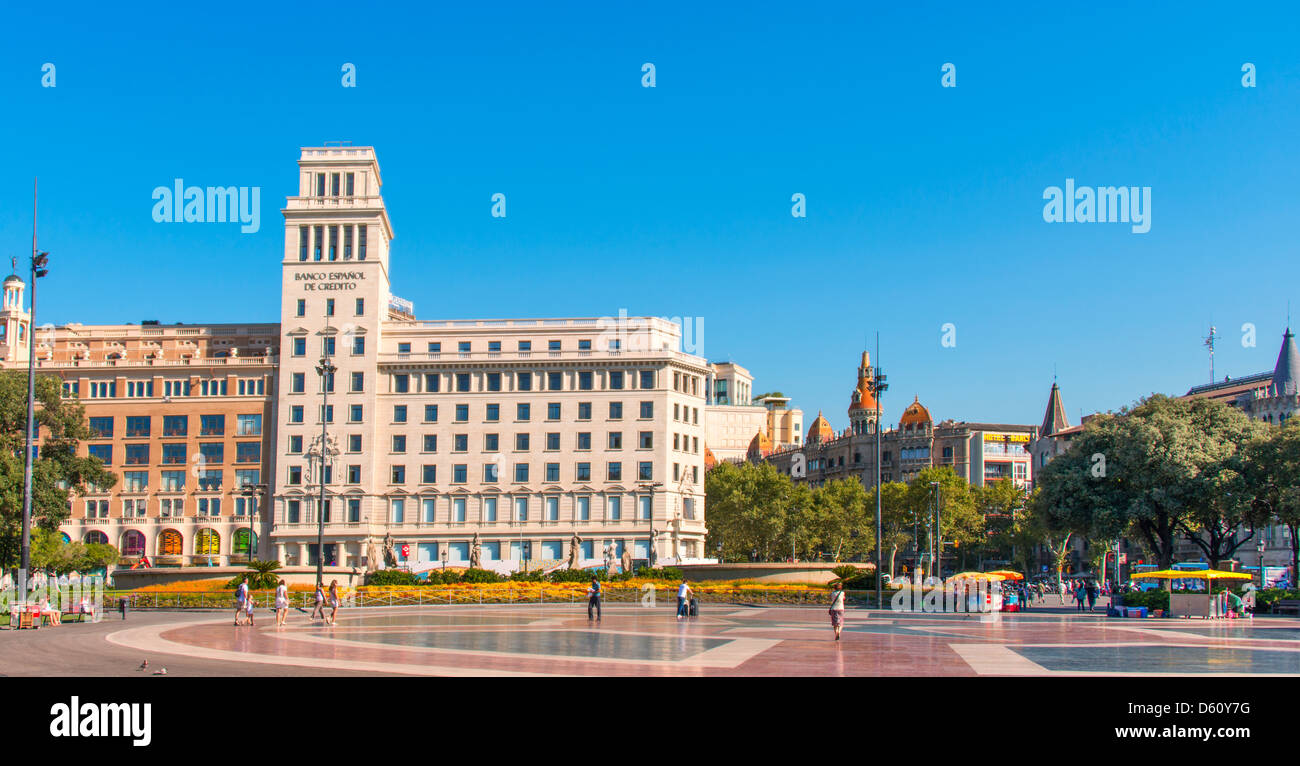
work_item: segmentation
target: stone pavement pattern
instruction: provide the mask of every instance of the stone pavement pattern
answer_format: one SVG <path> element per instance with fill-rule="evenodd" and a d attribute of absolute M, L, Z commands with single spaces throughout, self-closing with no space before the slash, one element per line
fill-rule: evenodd
<path fill-rule="evenodd" d="M 842 642 L 834 642 L 824 608 L 762 608 L 709 604 L 700 618 L 677 622 L 671 609 L 607 604 L 603 622 L 589 622 L 581 605 L 366 608 L 343 611 L 333 628 L 293 610 L 286 628 L 277 630 L 269 613 L 260 615 L 257 627 L 233 627 L 229 613 L 136 612 L 125 622 L 110 618 L 99 624 L 0 632 L 0 675 L 131 675 L 142 658 L 174 675 L 428 675 L 845 676 L 1149 674 L 1300 674 L 1300 620 L 1279 617 L 1220 622 L 1122 619 L 1057 610 L 1004 615 L 995 620 L 967 614 L 918 614 L 849 610 Z"/>

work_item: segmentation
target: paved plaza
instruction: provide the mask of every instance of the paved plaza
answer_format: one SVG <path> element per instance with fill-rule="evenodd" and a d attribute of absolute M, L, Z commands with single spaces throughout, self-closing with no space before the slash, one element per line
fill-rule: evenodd
<path fill-rule="evenodd" d="M 293 610 L 285 629 L 276 629 L 271 614 L 260 614 L 258 626 L 234 628 L 229 612 L 139 612 L 124 622 L 112 616 L 97 624 L 0 632 L 0 673 L 11 675 L 113 676 L 135 674 L 142 658 L 173 676 L 258 675 L 778 676 L 1177 675 L 1300 675 L 1300 619 L 1263 617 L 1253 621 L 1125 620 L 1061 610 L 1002 615 L 926 614 L 849 610 L 842 642 L 834 642 L 824 608 L 716 606 L 693 619 L 677 622 L 671 609 L 609 604 L 601 622 L 589 622 L 584 609 L 571 605 L 365 608 L 344 610 L 333 628 Z"/>

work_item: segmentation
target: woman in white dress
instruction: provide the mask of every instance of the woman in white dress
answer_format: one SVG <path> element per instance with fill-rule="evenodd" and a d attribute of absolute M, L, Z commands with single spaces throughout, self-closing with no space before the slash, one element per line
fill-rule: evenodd
<path fill-rule="evenodd" d="M 285 582 L 282 578 L 278 583 L 275 596 L 276 624 L 277 628 L 284 626 L 288 608 L 287 587 Z"/>
<path fill-rule="evenodd" d="M 328 604 L 332 608 L 327 622 L 331 626 L 335 624 L 337 614 L 340 600 L 338 591 L 337 580 L 333 580 L 329 586 L 328 599 Z"/>

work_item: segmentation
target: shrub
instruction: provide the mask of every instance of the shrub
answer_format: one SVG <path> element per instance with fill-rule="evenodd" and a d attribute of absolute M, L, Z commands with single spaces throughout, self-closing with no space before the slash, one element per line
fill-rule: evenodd
<path fill-rule="evenodd" d="M 1169 610 L 1169 592 L 1162 589 L 1154 589 L 1145 591 L 1122 593 L 1123 606 L 1130 607 L 1146 607 L 1149 611 L 1158 609 Z"/>
<path fill-rule="evenodd" d="M 394 585 L 407 586 L 416 585 L 418 581 L 415 575 L 408 571 L 397 569 L 384 569 L 370 573 L 365 581 L 369 585 Z"/>
<path fill-rule="evenodd" d="M 464 583 L 493 583 L 502 582 L 505 578 L 493 571 L 484 569 L 472 568 L 467 568 L 460 576 L 458 581 Z"/>
<path fill-rule="evenodd" d="M 643 566 L 637 569 L 634 576 L 639 579 L 671 580 L 669 581 L 679 582 L 684 578 L 681 569 L 675 567 L 651 568 Z M 621 579 L 631 579 L 630 576 Z"/>
<path fill-rule="evenodd" d="M 539 569 L 532 569 L 534 570 L 524 571 L 522 570 L 512 573 L 509 579 L 516 582 L 540 582 L 544 581 L 545 577 L 544 573 Z"/>
<path fill-rule="evenodd" d="M 549 582 L 555 583 L 576 582 L 588 583 L 591 579 L 598 578 L 603 572 L 603 570 L 570 569 L 559 569 L 552 572 L 548 577 Z"/>
<path fill-rule="evenodd" d="M 856 567 L 848 565 L 842 565 L 834 567 L 831 571 L 838 579 L 846 581 L 858 576 L 860 570 Z"/>

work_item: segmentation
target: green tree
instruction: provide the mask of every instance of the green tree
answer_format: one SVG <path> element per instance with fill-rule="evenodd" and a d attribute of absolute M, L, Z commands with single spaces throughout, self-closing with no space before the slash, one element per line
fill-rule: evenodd
<path fill-rule="evenodd" d="M 994 481 L 973 489 L 977 508 L 986 521 L 986 535 L 978 545 L 984 549 L 987 558 L 1015 560 L 1025 564 L 1032 558 L 1031 552 L 1026 550 L 1024 518 L 1025 493 L 1010 478 Z"/>
<path fill-rule="evenodd" d="M 882 549 L 888 551 L 888 566 L 884 568 L 891 577 L 896 574 L 896 557 L 899 550 L 913 540 L 913 514 L 908 503 L 908 485 L 902 482 L 885 482 L 879 491 L 881 507 Z M 874 492 L 871 497 L 873 512 L 875 499 Z"/>
<path fill-rule="evenodd" d="M 969 484 L 949 466 L 923 468 L 908 484 L 907 505 L 919 522 L 922 540 L 925 534 L 927 519 L 931 517 L 934 500 L 934 483 L 938 483 L 940 520 L 938 539 L 940 543 L 953 543 L 959 547 L 982 543 L 984 536 L 984 519 L 976 507 L 975 495 Z"/>
<path fill-rule="evenodd" d="M 1286 526 L 1290 530 L 1291 564 L 1293 573 L 1300 572 L 1300 418 L 1292 418 L 1283 426 L 1273 428 L 1247 448 L 1246 473 L 1255 498 L 1253 503 L 1257 520 L 1265 524 L 1271 519 Z"/>
<path fill-rule="evenodd" d="M 829 481 L 812 491 L 810 524 L 817 548 L 831 555 L 834 561 L 848 560 L 865 555 L 874 548 L 874 497 L 869 495 L 859 479 L 854 477 Z"/>
<path fill-rule="evenodd" d="M 789 550 L 791 535 L 801 529 L 801 523 L 791 523 L 788 515 L 804 495 L 797 492 L 790 477 L 780 472 L 772 464 L 748 462 L 737 464 L 723 462 L 706 474 L 705 489 L 709 523 L 708 548 L 715 551 L 721 542 L 723 560 L 745 561 L 755 550 L 763 560 L 769 560 Z"/>
<path fill-rule="evenodd" d="M 1227 509 L 1222 497 L 1224 472 L 1232 469 L 1235 454 L 1244 447 L 1255 427 L 1248 423 L 1245 415 L 1222 403 L 1205 399 L 1184 400 L 1155 395 L 1120 413 L 1094 417 L 1066 451 L 1040 470 L 1037 483 L 1042 490 L 1041 502 L 1047 503 L 1060 528 L 1087 530 L 1090 539 L 1111 540 L 1124 536 L 1139 538 L 1166 569 L 1173 563 L 1175 535 L 1206 528 L 1204 519 Z"/>
<path fill-rule="evenodd" d="M 116 476 L 96 458 L 77 456 L 79 443 L 91 436 L 82 407 L 77 399 L 63 399 L 60 379 L 40 375 L 36 381 L 36 418 L 41 439 L 40 456 L 33 464 L 32 527 L 53 531 L 68 517 L 72 496 L 84 494 L 90 485 L 106 489 L 116 484 Z M 0 565 L 9 568 L 19 563 L 24 484 L 24 443 L 27 391 L 25 371 L 12 370 L 0 372 Z"/>
<path fill-rule="evenodd" d="M 1064 567 L 1069 557 L 1071 540 L 1075 537 L 1077 531 L 1064 525 L 1062 520 L 1052 516 L 1052 507 L 1043 500 L 1043 493 L 1036 487 L 1026 500 L 1026 512 L 1020 525 L 1027 542 L 1035 541 L 1045 548 L 1052 563 L 1052 567 L 1059 588 Z"/>

